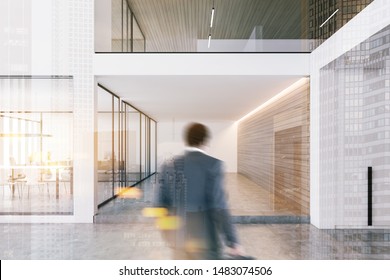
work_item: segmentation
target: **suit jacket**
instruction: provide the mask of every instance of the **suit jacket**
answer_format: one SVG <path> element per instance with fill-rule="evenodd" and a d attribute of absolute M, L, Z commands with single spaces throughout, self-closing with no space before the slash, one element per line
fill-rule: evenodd
<path fill-rule="evenodd" d="M 223 181 L 222 162 L 219 160 L 198 151 L 190 151 L 163 165 L 159 178 L 160 185 L 158 199 L 159 206 L 168 208 L 171 215 L 176 215 L 182 220 L 182 227 L 174 232 L 172 242 L 173 247 L 177 250 L 182 250 L 188 254 L 192 254 L 192 258 L 209 259 L 218 259 L 222 248 L 219 236 L 220 234 L 228 247 L 232 247 L 237 241 L 235 230 L 230 220 L 230 216 L 223 187 Z"/>

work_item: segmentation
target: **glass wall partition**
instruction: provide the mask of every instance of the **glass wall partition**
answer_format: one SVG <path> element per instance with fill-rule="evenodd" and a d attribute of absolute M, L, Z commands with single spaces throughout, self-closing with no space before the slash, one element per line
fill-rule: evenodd
<path fill-rule="evenodd" d="M 121 52 L 123 51 L 122 38 L 123 37 L 122 30 L 122 0 L 112 0 L 112 14 L 118 16 L 113 16 L 111 19 L 111 51 L 114 52 Z"/>
<path fill-rule="evenodd" d="M 115 197 L 125 188 L 133 186 L 156 172 L 156 133 L 157 125 L 155 121 L 127 102 L 122 100 L 112 92 L 100 84 L 98 86 L 98 150 L 97 170 L 98 176 L 98 204 L 101 205 Z"/>
<path fill-rule="evenodd" d="M 121 14 L 122 12 L 121 19 L 121 34 L 122 34 L 121 38 L 122 48 L 122 52 L 128 52 L 128 41 L 129 37 L 128 37 L 130 29 L 129 31 L 128 26 L 129 28 L 128 20 L 129 22 L 128 15 L 127 0 L 121 0 Z"/>
<path fill-rule="evenodd" d="M 112 156 L 114 163 L 112 172 L 113 176 L 114 186 L 113 184 L 114 195 L 118 194 L 121 189 L 121 184 L 120 175 L 123 168 L 123 162 L 121 158 L 120 144 L 121 131 L 120 126 L 121 120 L 120 99 L 116 95 L 112 95 L 113 99 L 113 125 L 112 129 L 113 135 L 113 143 Z"/>
<path fill-rule="evenodd" d="M 127 34 L 126 32 L 126 37 L 123 38 L 126 38 L 126 50 L 127 52 L 131 52 L 132 38 L 132 13 L 130 9 L 127 9 L 126 26 Z"/>
<path fill-rule="evenodd" d="M 156 172 L 157 170 L 157 160 L 156 162 L 157 154 L 156 156 L 157 148 L 157 126 L 155 121 L 153 120 L 151 120 L 150 133 L 150 147 L 151 151 L 150 154 L 151 162 L 150 160 L 151 167 L 150 171 L 152 174 Z"/>
<path fill-rule="evenodd" d="M 148 148 L 146 144 L 147 144 L 146 121 L 146 117 L 145 115 L 141 115 L 141 177 L 142 179 L 146 177 L 147 175 L 146 169 L 147 167 L 147 161 L 146 163 L 147 155 L 147 148 Z"/>
<path fill-rule="evenodd" d="M 0 78 L 0 185 L 3 201 L 0 205 L 0 215 L 69 215 L 73 214 L 73 81 L 72 77 L 35 77 L 14 77 Z"/>
<path fill-rule="evenodd" d="M 338 199 L 334 209 L 335 225 L 340 227 L 359 226 L 390 226 L 390 89 L 390 25 L 384 28 L 328 64 L 320 69 L 320 97 L 319 116 L 320 140 L 319 167 L 320 173 L 319 178 L 322 188 L 332 190 L 329 195 Z"/>
<path fill-rule="evenodd" d="M 105 27 L 103 30 L 96 30 L 97 45 L 95 51 L 98 52 L 112 52 L 116 53 L 137 52 L 145 52 L 145 47 L 146 47 L 144 34 L 127 0 L 111 0 L 108 7 L 106 1 L 96 1 L 95 5 L 96 13 L 101 18 L 96 18 L 96 21 L 102 21 L 101 25 Z"/>
<path fill-rule="evenodd" d="M 125 156 L 126 172 L 126 176 L 125 185 L 130 186 L 140 181 L 141 179 L 141 143 L 140 139 L 141 135 L 141 128 L 140 124 L 141 118 L 141 113 L 128 104 L 124 103 L 125 111 L 125 119 L 126 125 L 124 133 L 125 143 Z"/>
<path fill-rule="evenodd" d="M 137 21 L 134 16 L 132 23 L 133 21 L 133 25 L 132 34 L 133 35 L 132 40 L 133 45 L 132 52 L 145 52 L 146 47 L 145 38 L 143 33 Z"/>
<path fill-rule="evenodd" d="M 101 203 L 111 198 L 120 192 L 121 186 L 121 171 L 123 168 L 123 164 L 121 160 L 120 141 L 121 130 L 120 125 L 121 120 L 120 101 L 117 96 L 103 88 L 99 87 L 98 90 L 98 111 L 97 115 L 98 121 L 98 161 L 97 165 L 98 189 L 98 203 Z"/>
<path fill-rule="evenodd" d="M 112 95 L 101 88 L 98 88 L 98 110 L 97 114 L 98 122 L 98 146 L 98 161 L 97 166 L 98 190 L 97 194 L 98 198 L 98 203 L 101 203 L 110 198 L 114 195 L 113 190 L 113 179 L 112 172 L 114 163 L 112 153 L 114 144 L 113 137 L 113 99 Z"/>

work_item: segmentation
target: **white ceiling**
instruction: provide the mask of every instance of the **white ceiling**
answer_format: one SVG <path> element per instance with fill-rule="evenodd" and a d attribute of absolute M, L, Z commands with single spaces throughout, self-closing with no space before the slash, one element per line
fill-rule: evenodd
<path fill-rule="evenodd" d="M 121 76 L 111 77 L 105 76 L 97 77 L 98 82 L 115 93 L 128 102 L 153 118 L 157 121 L 172 120 L 189 120 L 193 121 L 210 120 L 229 120 L 234 121 L 239 119 L 271 98 L 281 91 L 301 78 L 296 76 L 177 76 Z"/>

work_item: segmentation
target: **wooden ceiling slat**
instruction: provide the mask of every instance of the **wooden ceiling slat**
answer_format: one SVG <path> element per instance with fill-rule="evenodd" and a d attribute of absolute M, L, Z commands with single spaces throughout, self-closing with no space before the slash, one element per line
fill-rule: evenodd
<path fill-rule="evenodd" d="M 213 0 L 128 0 L 133 11 L 146 38 L 148 52 L 196 52 L 197 39 L 208 39 L 211 11 Z M 279 38 L 283 39 L 296 38 L 302 38 L 305 23 L 302 19 L 302 12 L 306 9 L 300 5 L 307 1 L 304 0 L 215 0 L 215 12 L 214 25 L 211 36 L 215 39 L 248 39 L 255 26 L 263 26 L 263 39 L 270 39 Z"/>

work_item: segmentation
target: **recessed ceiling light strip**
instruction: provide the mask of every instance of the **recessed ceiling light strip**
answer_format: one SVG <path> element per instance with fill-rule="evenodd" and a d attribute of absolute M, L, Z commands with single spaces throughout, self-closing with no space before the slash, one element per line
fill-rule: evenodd
<path fill-rule="evenodd" d="M 321 29 L 335 14 L 340 10 L 338 9 L 330 16 L 329 17 L 329 18 L 324 21 L 326 22 L 323 22 L 320 26 Z"/>
<path fill-rule="evenodd" d="M 303 86 L 309 82 L 309 78 L 305 77 L 299 80 L 280 92 L 259 106 L 241 118 L 237 121 L 236 122 L 238 123 L 244 120 L 253 115 L 259 111 L 265 108 L 274 102 L 285 96 L 290 93 Z"/>
<path fill-rule="evenodd" d="M 213 0 L 213 3 L 211 13 L 210 28 L 209 36 L 208 37 L 208 48 L 210 48 L 211 42 L 211 32 L 213 25 L 215 10 L 215 0 Z"/>
<path fill-rule="evenodd" d="M 213 6 L 211 13 L 211 17 L 210 28 L 212 28 L 213 24 L 215 9 Z"/>

